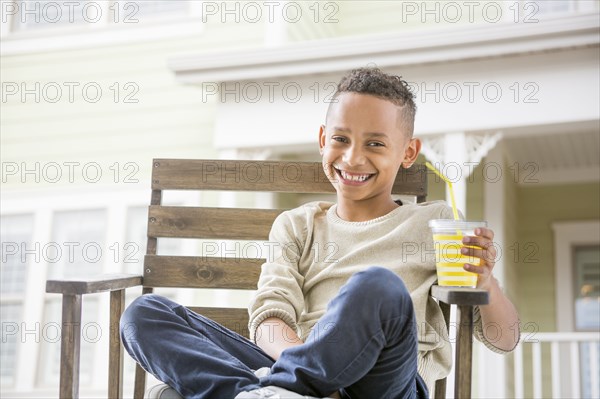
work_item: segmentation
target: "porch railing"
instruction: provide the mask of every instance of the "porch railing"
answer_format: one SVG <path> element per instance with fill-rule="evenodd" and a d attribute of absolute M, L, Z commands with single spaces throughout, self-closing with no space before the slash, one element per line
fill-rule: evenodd
<path fill-rule="evenodd" d="M 550 367 L 551 377 L 551 398 L 558 398 L 564 397 L 573 398 L 580 398 L 587 397 L 600 398 L 599 365 L 599 354 L 600 332 L 567 332 L 563 333 L 522 333 L 521 340 L 514 353 L 514 370 L 515 398 L 524 398 L 525 385 L 524 366 L 524 346 L 531 345 L 531 359 L 532 381 L 527 382 L 532 384 L 533 398 L 542 398 L 544 383 L 549 384 L 543 378 L 543 371 L 544 367 Z M 550 349 L 550 361 L 542 360 L 542 348 L 549 345 Z"/>

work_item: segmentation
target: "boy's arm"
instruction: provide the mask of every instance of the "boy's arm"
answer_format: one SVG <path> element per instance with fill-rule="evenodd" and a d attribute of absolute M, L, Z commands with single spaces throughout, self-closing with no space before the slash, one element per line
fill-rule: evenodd
<path fill-rule="evenodd" d="M 492 342 L 494 346 L 505 351 L 512 351 L 516 346 L 519 340 L 519 319 L 518 314 L 513 304 L 503 293 L 496 279 L 492 277 L 493 281 L 488 290 L 490 298 L 489 304 L 479 307 L 483 328 L 483 334 L 488 341 Z"/>
<path fill-rule="evenodd" d="M 271 324 L 263 324 L 268 319 L 275 318 L 285 323 L 293 332 L 298 329 L 297 321 L 304 308 L 304 296 L 301 288 L 304 282 L 304 278 L 299 269 L 298 261 L 303 249 L 303 244 L 306 240 L 305 231 L 294 225 L 287 211 L 280 214 L 275 220 L 269 236 L 269 242 L 273 244 L 271 253 L 267 256 L 267 260 L 261 267 L 261 271 L 257 286 L 257 290 L 250 302 L 248 307 L 249 315 L 249 335 L 251 340 L 258 344 L 258 337 L 268 340 L 269 328 L 276 328 Z M 282 337 L 281 332 L 287 332 L 288 337 L 293 338 L 291 333 L 284 330 L 277 334 L 278 339 Z M 261 330 L 257 330 L 262 324 Z"/>
<path fill-rule="evenodd" d="M 512 351 L 519 342 L 519 318 L 516 308 L 504 294 L 492 273 L 497 253 L 493 243 L 494 232 L 488 228 L 479 228 L 474 231 L 476 236 L 463 238 L 463 243 L 480 248 L 464 248 L 462 254 L 477 257 L 481 259 L 479 266 L 465 264 L 464 269 L 478 274 L 477 288 L 484 289 L 489 292 L 490 300 L 489 305 L 479 306 L 479 310 L 483 327 L 483 335 L 494 346 L 504 351 Z"/>
<path fill-rule="evenodd" d="M 283 350 L 303 343 L 294 330 L 290 327 L 281 319 L 274 317 L 269 317 L 259 324 L 256 333 L 256 344 L 275 360 L 277 360 Z"/>
<path fill-rule="evenodd" d="M 258 346 L 270 356 L 276 360 L 278 360 L 282 352 L 286 349 L 303 344 L 303 342 L 297 335 L 295 331 L 291 328 L 281 319 L 274 317 L 266 318 L 257 328 L 256 335 L 256 342 Z M 327 396 L 334 399 L 340 399 L 341 397 L 340 392 L 334 392 Z"/>

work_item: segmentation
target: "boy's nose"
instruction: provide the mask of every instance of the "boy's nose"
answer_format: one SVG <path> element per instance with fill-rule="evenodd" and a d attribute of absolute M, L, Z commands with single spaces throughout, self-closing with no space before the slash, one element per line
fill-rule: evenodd
<path fill-rule="evenodd" d="M 361 165 L 365 163 L 365 158 L 362 152 L 359 148 L 355 147 L 352 147 L 347 150 L 344 154 L 343 159 L 344 163 L 348 165 L 348 166 L 352 166 Z"/>

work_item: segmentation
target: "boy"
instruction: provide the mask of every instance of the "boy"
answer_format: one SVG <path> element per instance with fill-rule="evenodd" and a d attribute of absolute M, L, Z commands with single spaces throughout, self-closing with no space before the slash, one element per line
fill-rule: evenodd
<path fill-rule="evenodd" d="M 325 172 L 337 191 L 337 203 L 313 202 L 281 214 L 274 222 L 269 240 L 279 243 L 274 257 L 263 264 L 256 294 L 249 307 L 251 342 L 211 321 L 159 296 L 147 295 L 137 299 L 122 317 L 122 338 L 127 351 L 147 370 L 186 397 L 211 398 L 294 398 L 328 396 L 350 398 L 426 398 L 436 379 L 446 377 L 451 367 L 451 351 L 439 305 L 427 295 L 436 278 L 434 256 L 403 254 L 402 244 L 408 241 L 432 250 L 433 244 L 427 222 L 431 219 L 452 218 L 452 211 L 441 201 L 419 204 L 404 204 L 391 198 L 391 191 L 398 169 L 412 166 L 420 150 L 420 140 L 412 138 L 416 106 L 406 82 L 370 67 L 353 71 L 342 79 L 319 133 L 319 145 Z M 478 287 L 490 291 L 490 304 L 475 309 L 475 336 L 497 353 L 507 353 L 517 345 L 516 335 L 505 333 L 491 343 L 484 332 L 491 323 L 505 332 L 519 321 L 513 304 L 505 297 L 492 274 L 495 254 L 491 229 L 480 228 L 474 237 L 464 238 L 472 247 L 466 254 L 481 258 L 481 266 L 466 265 L 465 269 L 478 273 Z M 134 322 L 135 334 L 127 334 L 124 327 Z"/>

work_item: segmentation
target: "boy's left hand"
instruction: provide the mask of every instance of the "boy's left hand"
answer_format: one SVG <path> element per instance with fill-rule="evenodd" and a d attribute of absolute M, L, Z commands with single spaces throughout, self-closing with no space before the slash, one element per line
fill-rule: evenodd
<path fill-rule="evenodd" d="M 493 242 L 494 232 L 488 228 L 477 228 L 475 231 L 475 236 L 467 236 L 463 237 L 463 243 L 470 246 L 474 246 L 479 248 L 462 248 L 462 254 L 475 257 L 480 258 L 480 265 L 478 266 L 471 264 L 465 264 L 463 269 L 478 274 L 477 284 L 477 288 L 489 290 L 494 279 L 492 273 L 496 258 L 497 253 Z"/>

